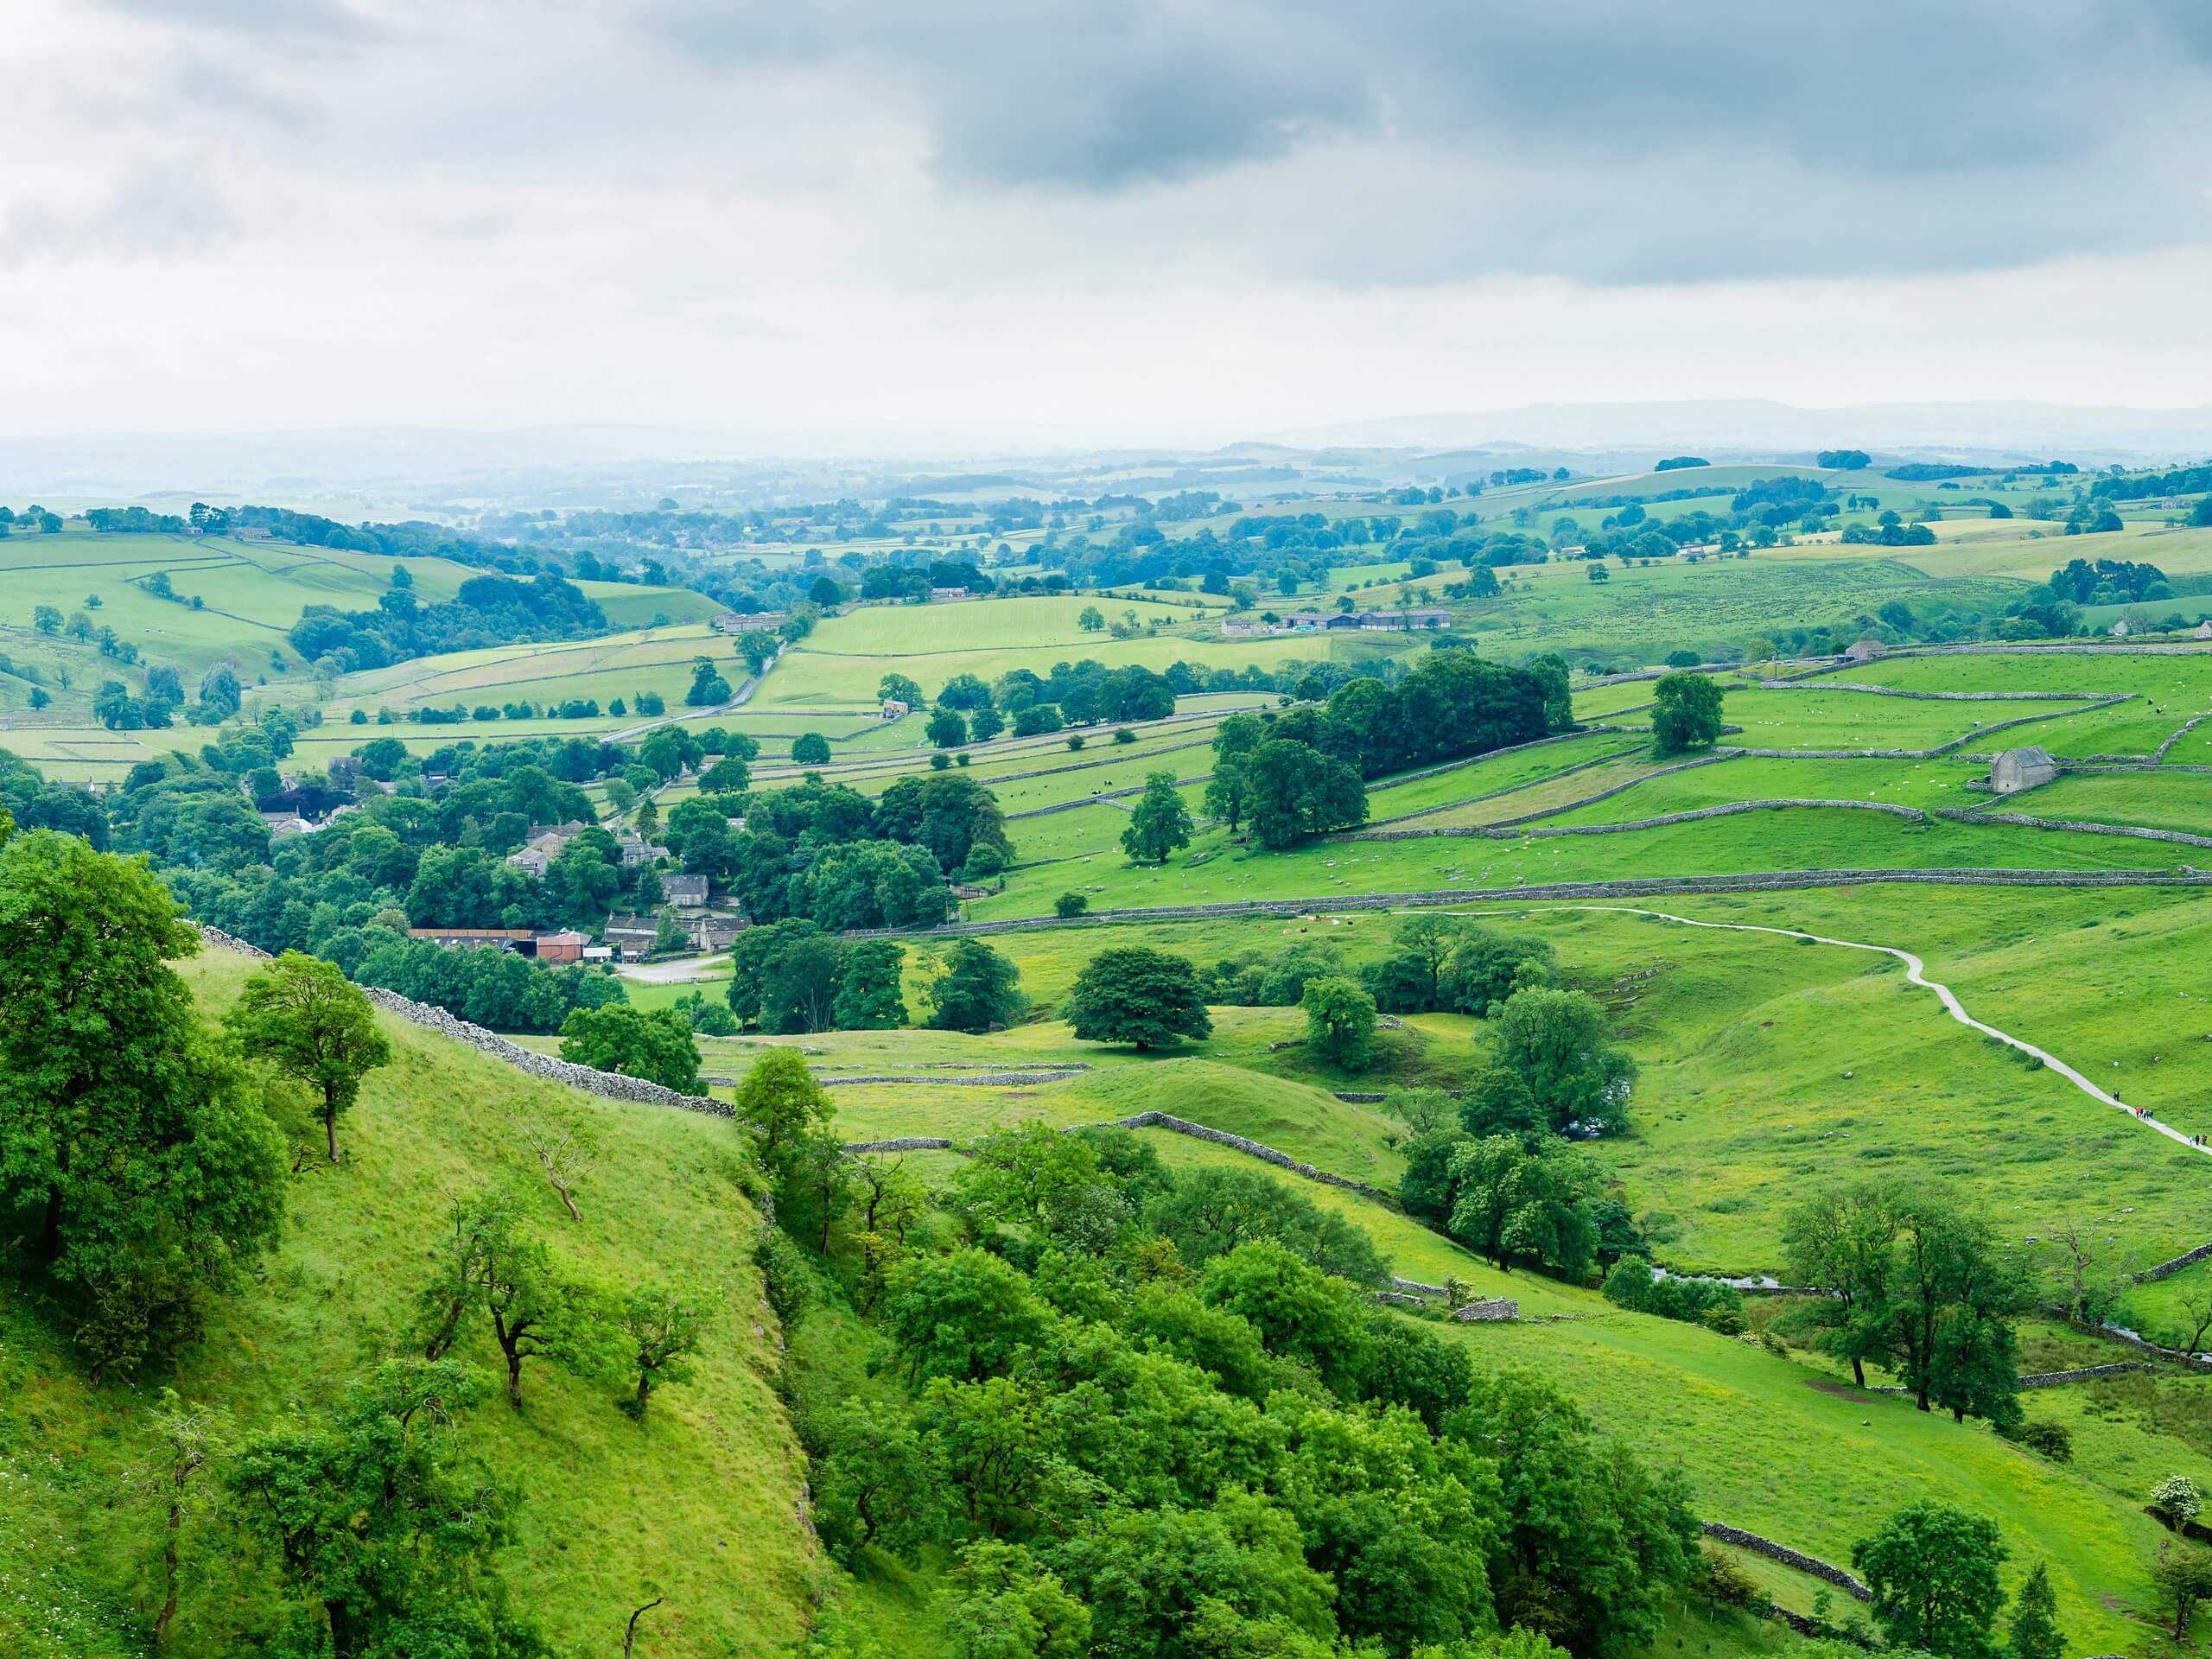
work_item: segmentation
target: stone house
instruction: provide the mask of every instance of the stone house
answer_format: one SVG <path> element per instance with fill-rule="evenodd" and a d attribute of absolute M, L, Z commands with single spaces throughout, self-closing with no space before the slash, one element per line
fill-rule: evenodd
<path fill-rule="evenodd" d="M 704 874 L 670 874 L 660 878 L 663 893 L 667 904 L 675 908 L 703 908 L 709 902 L 709 879 Z"/>

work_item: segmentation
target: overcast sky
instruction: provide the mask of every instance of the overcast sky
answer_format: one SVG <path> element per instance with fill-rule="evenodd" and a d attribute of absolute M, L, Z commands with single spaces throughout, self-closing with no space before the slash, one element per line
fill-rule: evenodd
<path fill-rule="evenodd" d="M 912 423 L 1024 433 L 1211 439 L 1369 416 L 1561 401 L 1764 396 L 1805 404 L 1989 397 L 2173 405 L 2212 401 L 2212 8 L 2200 0 L 1859 0 L 1836 6 L 1749 0 L 1196 0 L 1180 5 L 1091 0 L 11 0 L 0 8 L 0 381 L 10 431 L 214 429 L 391 423 L 639 423 L 748 429 Z"/>

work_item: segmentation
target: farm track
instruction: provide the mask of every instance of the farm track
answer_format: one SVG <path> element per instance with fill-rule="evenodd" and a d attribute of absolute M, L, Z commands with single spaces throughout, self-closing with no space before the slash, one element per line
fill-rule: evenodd
<path fill-rule="evenodd" d="M 1681 925 L 1702 929 L 1765 934 L 1886 956 L 1904 964 L 1910 984 L 1932 991 L 1952 1020 L 2036 1059 L 2097 1102 L 2126 1112 L 2135 1121 L 2186 1149 L 2212 1156 L 2212 1147 L 2196 1146 L 2187 1135 L 2153 1118 L 2145 1117 L 2050 1051 L 1972 1016 L 1948 985 L 1927 977 L 1923 958 L 1901 947 L 1834 938 L 1790 928 L 1761 925 L 1706 921 L 1668 912 L 1627 906 L 1573 905 L 1565 908 L 1643 916 Z"/>

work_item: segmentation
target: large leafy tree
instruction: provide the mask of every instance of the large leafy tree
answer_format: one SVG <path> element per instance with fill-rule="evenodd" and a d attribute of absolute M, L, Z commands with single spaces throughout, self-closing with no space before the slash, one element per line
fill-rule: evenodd
<path fill-rule="evenodd" d="M 1165 769 L 1148 773 L 1143 791 L 1131 814 L 1131 820 L 1120 838 L 1124 851 L 1133 861 L 1163 862 L 1171 853 L 1190 843 L 1192 831 L 1192 820 L 1177 787 L 1173 773 Z"/>
<path fill-rule="evenodd" d="M 1194 965 L 1185 957 L 1146 947 L 1121 947 L 1099 952 L 1084 967 L 1070 993 L 1064 1010 L 1077 1039 L 1131 1045 L 1143 1050 L 1169 1046 L 1184 1038 L 1205 1039 L 1212 1030 Z"/>
<path fill-rule="evenodd" d="M 122 1367 L 194 1331 L 206 1294 L 224 1287 L 271 1240 L 283 1211 L 283 1142 L 238 1064 L 216 1047 L 195 1015 L 188 988 L 167 962 L 198 949 L 197 936 L 176 920 L 175 902 L 142 864 L 93 851 L 83 839 L 41 830 L 13 836 L 0 850 L 0 1210 L 12 1213 L 11 1229 L 33 1240 L 33 1258 L 65 1295 L 77 1333 L 98 1364 Z"/>
<path fill-rule="evenodd" d="M 1364 1228 L 1338 1214 L 1324 1210 L 1294 1188 L 1256 1168 L 1205 1167 L 1187 1173 L 1150 1203 L 1145 1219 L 1162 1236 L 1173 1242 L 1184 1262 L 1201 1266 L 1251 1240 L 1272 1240 L 1323 1272 L 1368 1286 L 1384 1287 L 1389 1277 L 1389 1265 Z"/>
<path fill-rule="evenodd" d="M 1599 1437 L 1585 1413 L 1548 1382 L 1529 1373 L 1508 1370 L 1478 1382 L 1467 1406 L 1446 1416 L 1446 1433 L 1494 1462 L 1507 1518 L 1488 1567 L 1499 1624 L 1535 1631 L 1576 1655 L 1618 1655 L 1648 1647 L 1657 1635 L 1662 1609 L 1670 1592 L 1688 1582 L 1695 1562 L 1700 1528 L 1688 1509 L 1686 1488 L 1677 1475 L 1656 1475 L 1641 1465 L 1623 1441 Z"/>
<path fill-rule="evenodd" d="M 1261 743 L 1240 761 L 1253 839 L 1261 847 L 1274 850 L 1287 848 L 1324 831 L 1356 826 L 1366 819 L 1366 791 L 1357 770 L 1344 760 L 1295 739 L 1273 739 Z"/>
<path fill-rule="evenodd" d="M 833 1109 L 826 1092 L 816 1083 L 801 1053 L 797 1049 L 779 1046 L 767 1049 L 755 1060 L 739 1086 L 734 1101 L 734 1117 L 751 1136 L 763 1166 L 772 1172 L 781 1170 L 809 1133 L 830 1121 Z"/>
<path fill-rule="evenodd" d="M 696 1094 L 699 1090 L 697 1052 L 690 1021 L 673 1007 L 645 1011 L 621 1003 L 574 1010 L 562 1024 L 561 1058 L 594 1069 L 649 1080 L 681 1093 Z"/>
<path fill-rule="evenodd" d="M 1629 1089 L 1636 1073 L 1632 1058 L 1611 1042 L 1604 1009 L 1586 994 L 1532 985 L 1508 996 L 1491 1021 L 1491 1052 L 1496 1063 L 1518 1075 L 1555 1130 L 1574 1123 L 1617 1129 L 1624 1125 Z"/>
<path fill-rule="evenodd" d="M 1827 1294 L 1806 1300 L 1806 1306 L 1796 1312 L 1793 1323 L 1815 1333 L 1818 1346 L 1852 1364 L 1855 1383 L 1866 1387 L 1866 1363 L 1883 1357 L 1887 1347 L 1885 1319 L 1904 1195 L 1888 1182 L 1869 1181 L 1815 1192 L 1793 1207 L 1785 1217 L 1783 1236 L 1786 1265 L 1791 1283 L 1820 1287 Z"/>
<path fill-rule="evenodd" d="M 458 1455 L 453 1431 L 455 1418 L 483 1398 L 481 1382 L 453 1362 L 390 1361 L 348 1388 L 343 1405 L 326 1416 L 270 1429 L 242 1446 L 229 1478 L 238 1523 L 250 1535 L 265 1541 L 298 1611 L 293 1649 L 346 1659 L 416 1653 L 525 1659 L 550 1651 L 509 1609 L 493 1563 L 495 1550 L 508 1536 L 506 1501 L 488 1475 Z"/>
<path fill-rule="evenodd" d="M 1308 982 L 1300 1001 L 1306 1018 L 1308 1046 L 1321 1058 L 1349 1071 L 1363 1071 L 1373 1058 L 1373 1035 L 1376 1023 L 1376 998 L 1356 981 L 1343 976 L 1322 976 Z"/>
<path fill-rule="evenodd" d="M 1678 671 L 1662 677 L 1656 683 L 1651 723 L 1656 749 L 1663 755 L 1712 747 L 1721 735 L 1723 688 L 1712 676 Z"/>
<path fill-rule="evenodd" d="M 1854 1545 L 1851 1559 L 1873 1593 L 1872 1615 L 1893 1647 L 1920 1649 L 1944 1659 L 1984 1659 L 1994 1651 L 1993 1628 L 2004 1604 L 1998 1571 L 2008 1554 L 1993 1522 L 1954 1507 L 1923 1499 L 1897 1511 L 1874 1534 Z"/>
<path fill-rule="evenodd" d="M 325 1126 L 328 1160 L 338 1161 L 337 1121 L 356 1103 L 365 1073 L 391 1063 L 391 1046 L 378 1027 L 370 1001 L 333 963 L 289 950 L 249 980 L 226 1020 L 244 1048 L 315 1089 L 320 1097 L 315 1111 Z"/>
<path fill-rule="evenodd" d="M 907 1012 L 900 990 L 905 950 L 891 940 L 863 940 L 852 944 L 844 953 L 842 976 L 832 1007 L 832 1018 L 838 1030 L 896 1029 L 907 1024 Z"/>
<path fill-rule="evenodd" d="M 1596 1259 L 1599 1238 L 1590 1206 L 1602 1189 L 1601 1178 L 1586 1156 L 1554 1141 L 1530 1147 L 1506 1135 L 1465 1142 L 1452 1156 L 1448 1169 L 1457 1192 L 1449 1228 L 1454 1236 L 1508 1272 L 1517 1262 L 1541 1266 L 1567 1279 L 1580 1281 Z"/>
<path fill-rule="evenodd" d="M 1090 1612 L 1025 1547 L 982 1541 L 968 1546 L 948 1577 L 943 1618 L 950 1659 L 1086 1659 L 1091 1627 Z"/>
<path fill-rule="evenodd" d="M 1027 1001 L 1019 988 L 1019 973 L 1014 963 L 979 939 L 958 939 L 944 947 L 940 970 L 927 989 L 931 1011 L 926 1023 L 931 1029 L 978 1032 L 1011 1024 L 1026 1011 Z"/>

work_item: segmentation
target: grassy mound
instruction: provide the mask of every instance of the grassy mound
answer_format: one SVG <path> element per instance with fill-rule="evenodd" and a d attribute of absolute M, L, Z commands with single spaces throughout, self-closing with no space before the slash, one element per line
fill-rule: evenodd
<path fill-rule="evenodd" d="M 575 1379 L 538 1360 L 525 1370 L 524 1410 L 495 1400 L 463 1420 L 463 1441 L 516 1493 L 515 1537 L 502 1562 L 518 1599 L 563 1652 L 614 1651 L 630 1610 L 658 1594 L 666 1599 L 640 1625 L 639 1655 L 765 1655 L 799 1630 L 812 1548 L 798 1512 L 803 1466 L 771 1384 L 777 1343 L 752 1257 L 757 1217 L 737 1185 L 743 1166 L 731 1125 L 666 1109 L 613 1103 L 531 1078 L 440 1038 L 386 1018 L 395 1062 L 369 1077 L 359 1106 L 340 1128 L 350 1160 L 336 1171 L 308 1161 L 292 1184 L 284 1237 L 257 1282 L 218 1305 L 208 1333 L 172 1375 L 95 1389 L 20 1295 L 0 1306 L 0 1651 L 79 1659 L 143 1653 L 156 1605 L 163 1497 L 151 1484 L 161 1460 L 148 1416 L 165 1382 L 188 1401 L 222 1407 L 246 1433 L 336 1401 L 346 1381 L 404 1347 L 410 1309 L 451 1196 L 494 1183 L 513 1186 L 537 1230 L 576 1274 L 617 1287 L 678 1279 L 699 1285 L 715 1312 L 695 1381 L 658 1395 L 644 1427 L 617 1412 L 613 1385 Z M 181 1567 L 184 1599 L 164 1651 L 206 1656 L 249 1650 L 280 1611 L 274 1571 L 253 1560 L 213 1503 L 220 1486 L 210 1472 L 195 1485 Z M 522 1129 L 527 1121 L 573 1124 L 595 1147 L 575 1188 L 582 1219 L 572 1221 L 542 1174 Z M 211 950 L 181 966 L 207 1013 L 228 1006 L 250 968 L 241 957 Z M 472 1332 L 455 1355 L 493 1376 L 499 1358 L 487 1332 Z"/>

